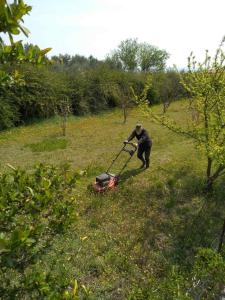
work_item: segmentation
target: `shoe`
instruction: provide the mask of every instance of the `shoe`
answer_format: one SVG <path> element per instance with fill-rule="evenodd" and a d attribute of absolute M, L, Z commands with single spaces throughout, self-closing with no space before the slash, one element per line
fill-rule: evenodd
<path fill-rule="evenodd" d="M 146 162 L 146 167 L 144 168 L 148 169 L 149 167 L 149 162 Z"/>

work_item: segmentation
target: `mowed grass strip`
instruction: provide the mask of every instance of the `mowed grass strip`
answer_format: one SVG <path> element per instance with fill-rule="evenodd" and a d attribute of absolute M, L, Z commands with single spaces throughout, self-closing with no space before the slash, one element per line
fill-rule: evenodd
<path fill-rule="evenodd" d="M 66 149 L 67 145 L 68 145 L 68 141 L 65 139 L 60 139 L 53 138 L 49 139 L 46 139 L 40 142 L 35 143 L 27 144 L 24 146 L 29 148 L 34 152 L 45 152 L 54 151 L 60 149 Z"/>

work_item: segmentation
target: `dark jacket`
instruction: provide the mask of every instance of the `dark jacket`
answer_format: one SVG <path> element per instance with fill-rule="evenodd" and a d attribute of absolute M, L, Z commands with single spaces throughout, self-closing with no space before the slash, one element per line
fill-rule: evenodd
<path fill-rule="evenodd" d="M 151 145 L 152 143 L 152 142 L 147 131 L 143 128 L 140 134 L 138 135 L 136 132 L 136 130 L 133 131 L 129 137 L 128 140 L 129 141 L 133 139 L 135 136 L 137 139 L 140 146 L 140 144 L 147 145 Z"/>

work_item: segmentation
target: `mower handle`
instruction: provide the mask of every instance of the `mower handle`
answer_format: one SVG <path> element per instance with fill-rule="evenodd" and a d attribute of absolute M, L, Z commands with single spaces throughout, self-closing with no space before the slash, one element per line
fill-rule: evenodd
<path fill-rule="evenodd" d="M 125 141 L 123 142 L 124 146 L 122 148 L 113 160 L 109 167 L 108 168 L 106 172 L 107 173 L 108 173 L 114 163 L 122 152 L 123 151 L 128 152 L 130 154 L 130 158 L 127 161 L 124 166 L 121 170 L 118 175 L 119 176 L 126 166 L 128 162 L 136 151 L 137 149 L 138 148 L 136 144 L 131 142 Z M 125 149 L 126 147 L 126 145 L 130 145 L 135 149 L 133 150 L 129 150 Z"/>
<path fill-rule="evenodd" d="M 136 151 L 137 147 L 137 144 L 130 142 L 128 142 L 124 141 L 124 143 L 123 141 L 124 145 L 128 144 L 134 147 Z"/>

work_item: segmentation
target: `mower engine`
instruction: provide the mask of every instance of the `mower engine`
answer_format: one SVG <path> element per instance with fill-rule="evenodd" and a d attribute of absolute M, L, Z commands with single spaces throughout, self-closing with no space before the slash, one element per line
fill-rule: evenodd
<path fill-rule="evenodd" d="M 93 189 L 98 192 L 102 192 L 113 188 L 118 184 L 118 177 L 116 175 L 108 173 L 103 173 L 96 177 L 96 180 L 94 184 L 93 185 Z"/>

